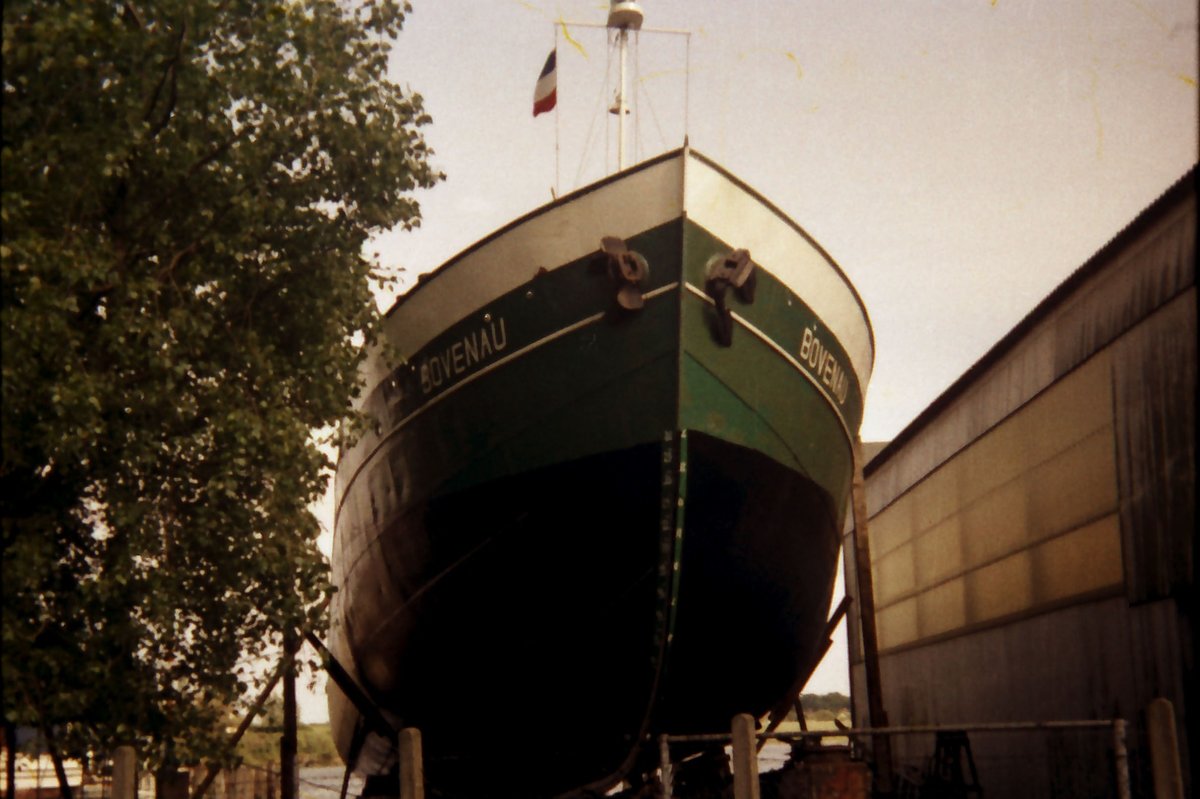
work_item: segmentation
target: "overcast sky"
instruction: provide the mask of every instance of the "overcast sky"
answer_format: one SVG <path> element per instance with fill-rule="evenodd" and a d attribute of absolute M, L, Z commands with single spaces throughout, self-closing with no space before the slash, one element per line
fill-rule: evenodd
<path fill-rule="evenodd" d="M 691 30 L 691 37 L 642 32 L 629 62 L 639 67 L 635 154 L 642 159 L 689 142 L 775 203 L 829 252 L 860 292 L 874 326 L 876 357 L 862 432 L 864 440 L 890 440 L 1039 301 L 1197 162 L 1197 3 L 1193 0 L 819 0 L 644 0 L 645 26 Z M 603 32 L 570 23 L 605 21 L 607 4 L 598 0 L 413 0 L 414 8 L 394 49 L 391 77 L 422 95 L 434 122 L 424 131 L 448 180 L 420 196 L 422 228 L 381 236 L 371 251 L 410 281 L 519 215 L 593 179 L 615 167 L 615 117 L 602 111 L 612 101 L 616 67 Z M 557 42 L 559 113 L 531 116 L 533 86 L 546 57 Z M 843 639 L 838 641 L 809 691 L 848 690 Z M 305 720 L 323 718 L 323 696 L 304 701 Z"/>

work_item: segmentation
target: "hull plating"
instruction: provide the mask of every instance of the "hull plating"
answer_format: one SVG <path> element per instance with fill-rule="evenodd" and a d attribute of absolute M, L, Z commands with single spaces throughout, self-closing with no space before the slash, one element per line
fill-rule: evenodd
<path fill-rule="evenodd" d="M 758 236 L 751 245 L 781 265 L 784 280 L 760 264 L 757 298 L 732 304 L 736 324 L 732 346 L 722 346 L 714 332 L 716 307 L 701 288 L 710 259 L 748 242 L 726 241 L 670 206 L 685 201 L 682 173 L 691 163 L 687 152 L 655 163 L 507 228 L 450 264 L 389 318 L 389 337 L 407 360 L 391 368 L 379 354 L 370 361 L 373 388 L 363 404 L 378 426 L 339 461 L 331 648 L 393 723 L 422 728 L 429 781 L 451 795 L 552 795 L 581 785 L 609 783 L 633 766 L 647 734 L 722 730 L 735 712 L 764 713 L 812 670 L 829 605 L 850 470 L 850 440 L 860 420 L 870 332 L 856 298 L 824 254 L 788 224 L 733 201 Z M 618 310 L 611 275 L 581 241 L 597 242 L 608 217 L 651 268 L 641 287 L 646 305 L 635 314 Z M 358 714 L 335 687 L 329 702 L 339 748 L 347 758 Z M 793 290 L 823 257 L 833 279 L 821 272 L 813 306 Z M 703 162 L 701 185 L 743 196 L 745 189 Z M 392 766 L 374 742 L 355 758 L 359 771 L 384 771 Z M 453 284 L 487 299 L 460 313 L 462 294 L 439 289 Z M 533 749 L 539 769 L 511 774 Z M 651 209 L 652 223 L 638 228 L 638 202 Z M 462 276 L 469 273 L 499 288 L 485 291 Z M 823 316 L 849 307 L 859 315 L 849 320 Z M 644 203 L 649 189 L 675 199 Z M 551 261 L 511 262 L 518 254 Z"/>

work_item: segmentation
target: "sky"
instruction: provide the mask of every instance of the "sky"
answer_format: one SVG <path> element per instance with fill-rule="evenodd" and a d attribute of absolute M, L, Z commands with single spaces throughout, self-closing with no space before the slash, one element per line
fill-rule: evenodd
<path fill-rule="evenodd" d="M 691 31 L 690 36 L 642 32 L 631 45 L 631 162 L 689 143 L 761 193 L 808 232 L 836 261 L 860 293 L 873 325 L 877 352 L 861 434 L 865 440 L 890 440 L 1050 292 L 1196 163 L 1198 135 L 1197 4 L 1192 0 L 727 0 L 642 0 L 646 27 Z M 420 194 L 421 228 L 380 235 L 367 251 L 406 285 L 512 219 L 616 169 L 616 125 L 610 113 L 617 67 L 604 31 L 572 23 L 603 24 L 609 5 L 599 0 L 417 0 L 394 47 L 389 77 L 419 93 L 434 122 L 423 130 L 446 181 Z M 844 625 L 807 692 L 848 691 Z M 532 90 L 547 55 L 557 45 L 559 108 L 532 118 Z M 323 689 L 301 696 L 304 721 L 325 718 Z M 319 512 L 332 528 L 329 502 Z"/>

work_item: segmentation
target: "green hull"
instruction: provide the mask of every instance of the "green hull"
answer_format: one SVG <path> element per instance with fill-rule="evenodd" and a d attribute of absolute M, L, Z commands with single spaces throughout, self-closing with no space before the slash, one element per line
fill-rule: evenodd
<path fill-rule="evenodd" d="M 447 291 L 436 303 L 419 294 L 456 278 L 439 271 L 393 311 L 394 336 L 407 360 L 389 369 L 374 361 L 375 384 L 363 406 L 378 424 L 339 462 L 332 647 L 378 705 L 394 718 L 425 730 L 430 778 L 465 795 L 488 795 L 489 771 L 513 756 L 505 742 L 480 744 L 463 715 L 482 716 L 528 735 L 570 720 L 587 728 L 555 746 L 552 764 L 523 785 L 522 795 L 554 794 L 582 784 L 604 785 L 638 766 L 647 734 L 721 729 L 733 712 L 765 713 L 814 667 L 828 608 L 851 469 L 851 439 L 862 414 L 861 372 L 824 319 L 781 278 L 759 264 L 753 300 L 729 296 L 733 340 L 722 343 L 716 302 L 704 292 L 711 260 L 744 243 L 723 241 L 682 208 L 671 218 L 667 204 L 656 222 L 622 239 L 649 264 L 639 310 L 624 309 L 608 262 L 594 250 L 559 263 L 529 263 L 526 273 L 404 352 L 405 320 L 432 319 L 461 298 Z M 597 198 L 580 195 L 516 223 L 443 268 L 522 268 L 503 259 L 549 216 L 570 214 Z M 357 713 L 334 688 L 330 708 L 342 753 L 362 771 L 387 771 L 389 762 L 352 742 Z M 651 167 L 681 169 L 697 156 L 682 152 Z M 639 176 L 636 170 L 595 191 L 617 193 Z M 562 227 L 587 224 L 598 213 L 587 208 Z M 724 175 L 704 161 L 710 180 Z"/>
<path fill-rule="evenodd" d="M 425 457 L 420 472 L 411 476 L 415 493 L 454 490 L 561 461 L 659 440 L 663 431 L 695 430 L 759 451 L 808 476 L 835 497 L 846 497 L 851 471 L 849 429 L 857 430 L 862 415 L 862 392 L 851 384 L 843 407 L 836 407 L 799 360 L 805 331 L 824 326 L 799 297 L 762 271 L 754 303 L 732 303 L 740 324 L 735 345 L 724 348 L 716 339 L 714 304 L 703 296 L 704 268 L 710 258 L 733 249 L 683 218 L 628 239 L 629 246 L 651 264 L 644 309 L 632 313 L 616 306 L 613 283 L 593 255 L 536 277 L 450 327 L 383 380 L 364 405 L 381 430 L 356 449 L 368 452 L 385 436 L 412 438 Z M 339 476 L 355 473 L 363 458 L 350 456 L 339 468 Z"/>

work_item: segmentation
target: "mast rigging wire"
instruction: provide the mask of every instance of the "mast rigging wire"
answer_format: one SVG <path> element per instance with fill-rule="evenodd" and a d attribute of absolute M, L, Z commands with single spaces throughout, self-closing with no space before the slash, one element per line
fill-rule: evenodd
<path fill-rule="evenodd" d="M 611 69 L 611 47 L 607 51 L 607 58 L 605 79 L 600 88 L 599 102 L 594 108 L 593 115 L 589 124 L 582 151 L 580 160 L 574 180 L 574 189 L 580 185 L 583 171 L 587 160 L 587 154 L 591 144 L 597 114 L 606 107 L 605 99 L 607 94 L 608 82 L 608 75 Z M 607 159 L 607 151 L 608 144 L 607 133 L 607 123 L 606 121 L 605 140 L 605 159 Z M 607 160 L 605 160 L 605 169 L 607 169 Z"/>

